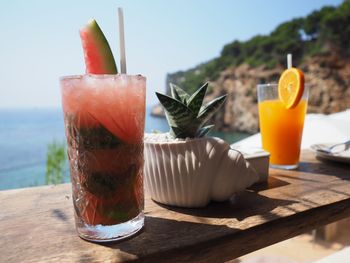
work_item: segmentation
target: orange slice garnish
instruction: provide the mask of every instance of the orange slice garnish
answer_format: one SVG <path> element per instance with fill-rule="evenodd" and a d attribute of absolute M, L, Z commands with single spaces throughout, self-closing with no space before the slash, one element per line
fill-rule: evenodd
<path fill-rule="evenodd" d="M 284 104 L 286 109 L 291 109 L 298 105 L 298 104 L 302 97 L 304 90 L 304 76 L 303 72 L 299 69 L 295 68 L 289 68 L 283 72 L 279 80 L 278 87 L 279 98 Z"/>

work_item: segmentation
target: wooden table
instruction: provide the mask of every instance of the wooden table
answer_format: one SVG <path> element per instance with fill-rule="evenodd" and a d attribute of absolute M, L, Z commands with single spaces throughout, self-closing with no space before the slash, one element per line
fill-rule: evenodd
<path fill-rule="evenodd" d="M 138 260 L 144 262 L 223 262 L 311 230 L 322 225 L 350 216 L 350 166 L 333 163 L 323 163 L 315 159 L 311 152 L 304 152 L 299 170 L 291 171 L 275 170 L 271 169 L 268 183 L 255 186 L 236 196 L 232 202 L 214 203 L 203 209 L 183 209 L 161 206 L 146 196 L 146 225 L 143 232 L 131 239 L 122 242 L 105 244 L 96 244 L 84 241 L 77 236 L 74 229 L 73 211 L 70 184 L 0 191 L 0 226 L 2 235 L 0 239 L 0 262 L 37 262 L 42 261 L 67 262 L 115 262 L 131 260 Z"/>

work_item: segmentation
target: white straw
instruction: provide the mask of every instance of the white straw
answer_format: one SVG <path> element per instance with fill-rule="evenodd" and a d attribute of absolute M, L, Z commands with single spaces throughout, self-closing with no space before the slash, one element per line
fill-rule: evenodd
<path fill-rule="evenodd" d="M 123 9 L 119 7 L 118 9 L 119 27 L 119 32 L 120 50 L 120 58 L 121 72 L 122 74 L 126 74 L 127 70 L 126 69 L 126 63 L 125 46 L 124 27 Z"/>
<path fill-rule="evenodd" d="M 287 54 L 287 67 L 288 69 L 292 67 L 292 54 Z"/>

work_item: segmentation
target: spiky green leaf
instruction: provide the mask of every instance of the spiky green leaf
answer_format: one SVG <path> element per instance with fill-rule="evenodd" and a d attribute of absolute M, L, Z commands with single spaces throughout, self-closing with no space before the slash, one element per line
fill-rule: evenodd
<path fill-rule="evenodd" d="M 179 97 L 181 102 L 185 105 L 187 105 L 187 102 L 190 97 L 190 95 L 185 91 L 178 86 L 172 83 L 170 83 L 171 93 L 172 91 L 172 97 L 175 97 L 173 98 Z M 174 91 L 174 96 L 173 94 Z"/>
<path fill-rule="evenodd" d="M 196 119 L 191 120 L 191 121 L 188 125 L 181 127 L 177 127 L 171 126 L 171 134 L 174 135 L 175 138 L 193 138 L 197 137 L 198 129 L 200 128 L 200 124 L 198 119 L 194 118 Z"/>
<path fill-rule="evenodd" d="M 186 132 L 179 128 L 178 127 L 170 126 L 170 134 L 175 138 L 183 138 L 187 137 L 186 134 Z"/>
<path fill-rule="evenodd" d="M 221 106 L 222 106 L 226 99 L 227 95 L 228 94 L 226 94 L 215 99 L 208 103 L 206 107 L 199 112 L 198 119 L 199 119 L 201 124 L 202 124 L 206 123 Z"/>
<path fill-rule="evenodd" d="M 165 110 L 166 115 L 170 127 L 178 127 L 182 129 L 190 124 L 193 119 L 195 119 L 195 117 L 190 109 L 185 105 L 181 102 L 173 98 L 163 94 L 156 92 L 156 95 L 163 106 Z"/>
<path fill-rule="evenodd" d="M 200 137 L 199 138 L 203 137 L 208 134 L 210 130 L 215 126 L 213 125 L 209 125 L 204 127 L 203 127 L 197 132 L 196 137 Z"/>
<path fill-rule="evenodd" d="M 190 95 L 182 89 L 174 84 L 170 84 L 171 96 L 164 95 L 156 92 L 157 97 L 164 108 L 165 113 L 170 129 L 171 135 L 177 138 L 188 138 L 202 137 L 206 135 L 214 125 L 210 125 L 202 127 L 224 102 L 226 98 L 226 95 L 216 99 L 211 102 L 206 106 L 202 106 L 203 101 L 208 87 L 208 83 L 206 83 L 197 90 L 194 94 Z"/>
<path fill-rule="evenodd" d="M 171 96 L 175 99 L 181 102 L 183 102 L 181 98 L 172 84 L 170 83 Z"/>
<path fill-rule="evenodd" d="M 187 104 L 188 106 L 195 115 L 196 116 L 197 116 L 200 110 L 203 103 L 204 98 L 207 90 L 208 84 L 208 82 L 207 82 L 202 86 L 194 93 L 191 96 L 188 100 Z"/>

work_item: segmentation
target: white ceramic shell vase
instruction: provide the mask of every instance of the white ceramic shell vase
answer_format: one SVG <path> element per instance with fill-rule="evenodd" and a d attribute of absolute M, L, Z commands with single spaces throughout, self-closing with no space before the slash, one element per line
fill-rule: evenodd
<path fill-rule="evenodd" d="M 218 201 L 223 201 L 227 200 L 235 193 L 243 190 L 258 181 L 258 176 L 245 160 L 240 152 L 230 148 L 229 144 L 219 138 L 209 137 L 178 141 L 178 140 L 160 142 L 154 137 L 161 136 L 156 134 L 152 134 L 145 137 L 145 164 L 144 168 L 145 182 L 145 187 L 155 201 L 165 204 L 182 207 L 202 207 L 207 205 L 211 200 Z"/>

